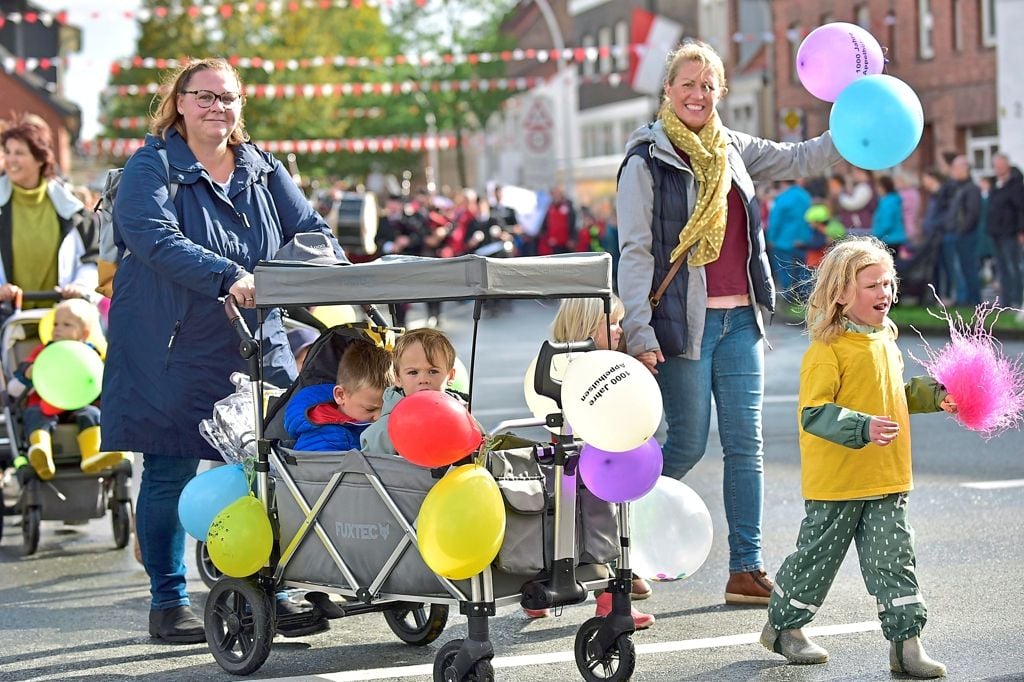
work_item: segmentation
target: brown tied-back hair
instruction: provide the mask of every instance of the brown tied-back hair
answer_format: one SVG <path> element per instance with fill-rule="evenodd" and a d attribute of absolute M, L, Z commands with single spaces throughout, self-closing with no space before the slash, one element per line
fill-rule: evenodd
<path fill-rule="evenodd" d="M 0 146 L 6 147 L 8 140 L 15 139 L 24 142 L 35 160 L 41 163 L 40 173 L 42 179 L 53 179 L 57 174 L 57 167 L 56 158 L 52 148 L 52 135 L 50 130 L 37 122 L 37 117 L 30 117 L 26 116 L 9 125 L 0 135 Z"/>
<path fill-rule="evenodd" d="M 195 60 L 190 60 L 173 73 L 161 87 L 161 91 L 154 100 L 157 104 L 150 127 L 151 133 L 166 140 L 166 133 L 172 126 L 187 141 L 187 134 L 182 116 L 177 109 L 177 101 L 184 91 L 190 89 L 192 77 L 200 71 L 210 70 L 231 74 L 237 81 L 242 98 L 241 103 L 244 108 L 244 85 L 237 70 L 222 58 L 206 58 Z M 235 127 L 230 134 L 227 141 L 228 145 L 233 146 L 249 141 L 249 135 L 245 129 L 243 113 L 241 107 Z"/>

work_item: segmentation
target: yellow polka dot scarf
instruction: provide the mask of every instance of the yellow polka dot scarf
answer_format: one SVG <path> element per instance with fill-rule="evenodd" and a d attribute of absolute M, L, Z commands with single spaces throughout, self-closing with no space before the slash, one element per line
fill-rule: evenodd
<path fill-rule="evenodd" d="M 716 110 L 699 133 L 693 133 L 676 115 L 669 104 L 662 108 L 659 118 L 671 142 L 689 156 L 691 168 L 697 182 L 697 199 L 695 207 L 679 236 L 679 243 L 671 253 L 670 262 L 674 262 L 695 245 L 688 259 L 690 264 L 696 266 L 708 264 L 718 259 L 723 241 L 726 226 L 727 198 L 731 183 L 731 177 L 727 161 L 727 139 Z"/>

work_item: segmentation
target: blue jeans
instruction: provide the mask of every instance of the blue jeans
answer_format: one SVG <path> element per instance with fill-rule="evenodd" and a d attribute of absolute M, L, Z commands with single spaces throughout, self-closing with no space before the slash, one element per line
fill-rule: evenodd
<path fill-rule="evenodd" d="M 664 475 L 682 479 L 704 455 L 709 435 L 712 394 L 717 408 L 720 441 L 724 452 L 723 496 L 729 529 L 730 573 L 762 569 L 761 537 L 763 474 L 762 402 L 764 385 L 762 336 L 752 306 L 727 310 L 711 309 L 707 311 L 699 361 L 670 356 L 658 368 L 657 378 L 663 398 L 668 434 L 663 447 Z"/>
<path fill-rule="evenodd" d="M 793 303 L 799 303 L 806 298 L 805 285 L 805 280 L 807 276 L 804 253 L 802 250 L 773 247 L 772 252 L 772 262 L 773 270 L 779 291 L 786 301 Z"/>
<path fill-rule="evenodd" d="M 997 264 L 997 271 L 1000 284 L 1000 304 L 1006 306 L 1020 308 L 1024 292 L 1024 283 L 1022 283 L 1021 248 L 1016 235 L 995 237 L 995 256 Z"/>
<path fill-rule="evenodd" d="M 977 255 L 978 247 L 978 232 L 974 230 L 967 233 L 958 235 L 955 243 L 959 272 L 957 287 L 957 305 L 977 305 L 981 300 L 980 281 L 980 262 Z"/>
<path fill-rule="evenodd" d="M 143 468 L 136 512 L 136 529 L 140 542 L 144 567 L 150 578 L 151 610 L 163 610 L 190 604 L 186 587 L 186 569 L 184 558 L 186 533 L 179 520 L 177 506 L 182 489 L 196 474 L 200 460 L 173 456 L 145 453 L 143 457 Z"/>

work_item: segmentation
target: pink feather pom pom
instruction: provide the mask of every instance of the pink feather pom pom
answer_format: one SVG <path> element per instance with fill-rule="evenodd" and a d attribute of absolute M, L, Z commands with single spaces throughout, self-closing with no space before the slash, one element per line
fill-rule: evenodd
<path fill-rule="evenodd" d="M 986 440 L 1017 426 L 1024 417 L 1024 370 L 1019 359 L 1009 359 L 1003 354 L 1001 345 L 986 327 L 987 318 L 994 313 L 993 323 L 1004 309 L 984 302 L 976 308 L 973 322 L 968 323 L 958 314 L 953 318 L 943 308 L 943 315 L 935 315 L 949 322 L 950 341 L 937 352 L 925 341 L 926 360 L 915 359 L 939 382 L 943 384 L 957 405 L 957 419 L 968 429 L 979 432 Z"/>

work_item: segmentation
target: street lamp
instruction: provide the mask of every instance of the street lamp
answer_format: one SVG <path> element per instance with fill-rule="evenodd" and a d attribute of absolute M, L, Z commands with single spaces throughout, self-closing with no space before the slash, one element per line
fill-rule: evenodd
<path fill-rule="evenodd" d="M 571 199 L 574 194 L 572 139 L 570 100 L 567 87 L 573 82 L 567 72 L 568 64 L 565 58 L 565 40 L 551 6 L 547 0 L 534 0 L 544 19 L 553 41 L 557 53 L 558 75 L 559 81 L 565 77 L 566 87 L 558 89 L 563 95 L 560 99 L 562 114 L 562 130 L 564 162 L 563 170 L 565 195 Z"/>

